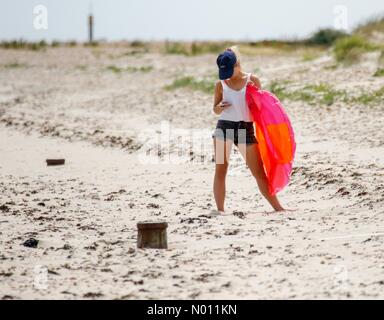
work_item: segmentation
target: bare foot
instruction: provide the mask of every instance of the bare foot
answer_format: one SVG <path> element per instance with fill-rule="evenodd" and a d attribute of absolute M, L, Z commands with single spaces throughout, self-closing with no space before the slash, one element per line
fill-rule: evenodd
<path fill-rule="evenodd" d="M 284 211 L 293 212 L 299 210 L 296 208 L 281 208 L 283 209 L 278 211 Z"/>
<path fill-rule="evenodd" d="M 211 216 L 217 216 L 224 215 L 224 211 L 216 210 L 211 210 L 209 214 Z"/>

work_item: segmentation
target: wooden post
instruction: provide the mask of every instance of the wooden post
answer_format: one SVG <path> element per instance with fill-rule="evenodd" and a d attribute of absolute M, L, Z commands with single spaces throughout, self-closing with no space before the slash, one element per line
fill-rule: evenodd
<path fill-rule="evenodd" d="M 89 35 L 89 43 L 92 44 L 93 40 L 93 16 L 91 13 L 88 17 L 88 21 Z"/>
<path fill-rule="evenodd" d="M 65 159 L 48 159 L 46 160 L 47 166 L 51 166 L 64 165 L 65 163 Z"/>
<path fill-rule="evenodd" d="M 166 249 L 168 248 L 167 241 L 167 230 L 168 224 L 165 222 L 140 222 L 137 224 L 138 232 L 137 247 L 140 248 Z"/>

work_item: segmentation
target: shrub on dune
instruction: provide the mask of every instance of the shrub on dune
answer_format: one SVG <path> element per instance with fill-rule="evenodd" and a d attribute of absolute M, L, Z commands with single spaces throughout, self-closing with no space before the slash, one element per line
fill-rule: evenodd
<path fill-rule="evenodd" d="M 352 35 L 352 36 L 341 38 L 336 41 L 333 48 L 333 52 L 337 61 L 339 62 L 352 63 L 358 61 L 362 54 L 374 50 L 378 48 L 363 38 L 357 35 Z"/>
<path fill-rule="evenodd" d="M 329 46 L 333 44 L 337 39 L 348 36 L 348 34 L 342 31 L 334 29 L 328 28 L 324 29 L 321 29 L 314 33 L 307 41 L 307 43 L 317 45 L 324 45 Z"/>

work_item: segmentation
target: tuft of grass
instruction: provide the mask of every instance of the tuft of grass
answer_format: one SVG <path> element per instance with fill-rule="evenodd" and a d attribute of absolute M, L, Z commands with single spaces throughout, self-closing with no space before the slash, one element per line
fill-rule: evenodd
<path fill-rule="evenodd" d="M 59 41 L 55 40 L 54 39 L 51 43 L 51 47 L 59 47 L 61 44 Z"/>
<path fill-rule="evenodd" d="M 302 61 L 305 62 L 313 61 L 314 60 L 319 57 L 319 54 L 317 54 L 310 52 L 305 52 L 302 57 Z"/>
<path fill-rule="evenodd" d="M 135 56 L 142 55 L 146 53 L 148 53 L 148 49 L 144 49 L 142 50 L 132 50 L 124 53 L 120 56 Z"/>
<path fill-rule="evenodd" d="M 23 68 L 27 67 L 27 64 L 15 62 L 11 63 L 2 65 L 3 68 L 10 69 Z"/>
<path fill-rule="evenodd" d="M 124 70 L 123 69 L 114 65 L 110 65 L 105 68 L 109 71 L 111 71 L 115 73 L 120 73 Z"/>
<path fill-rule="evenodd" d="M 77 69 L 83 71 L 87 70 L 89 68 L 85 65 L 79 65 L 75 67 Z"/>
<path fill-rule="evenodd" d="M 329 84 L 319 83 L 321 84 L 306 86 L 310 89 L 313 90 L 314 93 L 318 95 L 318 100 L 320 104 L 324 104 L 329 106 L 333 104 L 336 100 L 345 100 L 347 95 L 346 91 L 344 90 L 336 90 L 332 88 Z"/>
<path fill-rule="evenodd" d="M 383 103 L 384 99 L 384 86 L 379 89 L 373 92 L 367 93 L 362 93 L 361 95 L 354 97 L 353 96 L 349 101 L 361 104 L 366 105 L 378 104 Z"/>
<path fill-rule="evenodd" d="M 145 73 L 149 72 L 153 70 L 153 67 L 151 66 L 142 66 L 138 67 L 127 67 L 125 70 L 129 72 L 140 72 Z"/>
<path fill-rule="evenodd" d="M 139 40 L 135 40 L 131 42 L 130 41 L 130 46 L 132 47 L 141 48 L 145 48 L 146 46 L 145 42 Z"/>
<path fill-rule="evenodd" d="M 189 55 L 189 51 L 186 44 L 178 42 L 172 42 L 166 41 L 165 44 L 165 53 L 168 54 L 188 55 Z"/>
<path fill-rule="evenodd" d="M 151 66 L 142 66 L 138 67 L 134 66 L 129 66 L 124 68 L 113 65 L 110 65 L 106 67 L 106 69 L 115 73 L 128 72 L 133 73 L 138 72 L 145 73 L 149 72 L 153 70 L 153 67 Z"/>
<path fill-rule="evenodd" d="M 185 42 L 171 42 L 167 41 L 165 44 L 165 54 L 176 54 L 188 56 L 193 56 L 212 53 L 217 54 L 223 51 L 232 44 L 228 42 L 220 42 L 222 41 L 217 42 L 203 41 L 199 42 L 195 41 L 191 43 Z"/>
<path fill-rule="evenodd" d="M 384 68 L 378 68 L 374 74 L 372 75 L 375 77 L 383 77 L 384 75 Z"/>
<path fill-rule="evenodd" d="M 336 100 L 345 100 L 347 93 L 343 90 L 337 90 L 333 89 L 330 85 L 323 83 L 318 84 L 314 85 L 307 85 L 300 89 L 294 90 L 287 90 L 285 85 L 274 81 L 269 86 L 269 90 L 277 96 L 281 101 L 286 99 L 294 101 L 302 101 L 312 105 L 317 104 L 324 104 L 329 106 L 333 104 Z"/>
<path fill-rule="evenodd" d="M 215 84 L 213 80 L 213 79 L 204 78 L 202 79 L 195 79 L 195 78 L 191 76 L 188 76 L 180 78 L 174 80 L 173 83 L 165 87 L 166 90 L 173 90 L 183 88 L 187 88 L 193 90 L 211 94 L 214 92 Z"/>
<path fill-rule="evenodd" d="M 370 36 L 374 34 L 375 33 L 383 33 L 384 31 L 384 16 L 375 16 L 364 22 L 355 28 L 354 32 L 355 34 L 359 34 L 365 36 Z"/>
<path fill-rule="evenodd" d="M 377 47 L 370 43 L 366 40 L 358 35 L 354 35 L 342 38 L 337 40 L 334 45 L 333 52 L 335 56 L 337 62 L 343 62 L 349 64 L 358 61 L 362 54 L 365 52 L 371 51 L 377 49 Z"/>
<path fill-rule="evenodd" d="M 272 81 L 267 88 L 270 92 L 277 96 L 279 99 L 283 100 L 287 98 L 288 98 L 288 92 L 283 84 L 276 81 Z"/>
<path fill-rule="evenodd" d="M 95 41 L 91 41 L 93 42 L 88 42 L 84 43 L 84 46 L 87 47 L 97 47 L 99 46 L 99 42 Z"/>
<path fill-rule="evenodd" d="M 76 47 L 77 46 L 77 42 L 74 40 L 70 41 L 65 44 L 70 47 Z"/>
<path fill-rule="evenodd" d="M 379 66 L 383 66 L 384 68 L 384 50 L 382 50 L 380 55 L 378 61 Z"/>
<path fill-rule="evenodd" d="M 190 50 L 190 54 L 193 55 L 198 55 L 211 53 L 218 54 L 218 53 L 223 51 L 231 45 L 229 42 L 212 42 L 206 41 L 208 42 L 192 42 Z"/>
<path fill-rule="evenodd" d="M 330 71 L 336 70 L 338 66 L 336 65 L 338 64 L 330 64 L 332 65 L 327 65 L 322 68 L 325 70 L 332 70 Z"/>
<path fill-rule="evenodd" d="M 23 40 L 15 40 L 11 41 L 4 41 L 0 43 L 0 47 L 6 49 L 27 50 L 29 50 L 36 51 L 45 49 L 47 47 L 47 43 L 43 40 L 42 40 L 38 42 L 27 42 Z"/>

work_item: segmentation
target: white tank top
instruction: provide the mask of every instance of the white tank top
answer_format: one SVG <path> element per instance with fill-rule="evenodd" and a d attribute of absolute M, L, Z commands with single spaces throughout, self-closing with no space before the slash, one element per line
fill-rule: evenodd
<path fill-rule="evenodd" d="M 251 114 L 246 103 L 245 95 L 246 91 L 246 85 L 250 79 L 251 73 L 247 74 L 247 79 L 246 83 L 242 89 L 238 90 L 231 89 L 225 82 L 224 80 L 220 80 L 223 88 L 223 102 L 228 102 L 232 105 L 220 114 L 219 120 L 240 121 L 244 121 L 249 122 L 253 121 Z"/>

